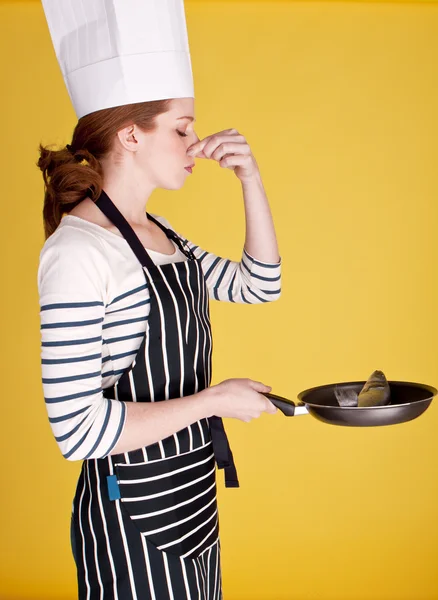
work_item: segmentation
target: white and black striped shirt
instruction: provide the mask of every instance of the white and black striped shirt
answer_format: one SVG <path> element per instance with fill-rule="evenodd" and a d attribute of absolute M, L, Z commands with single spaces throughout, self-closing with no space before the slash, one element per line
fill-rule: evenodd
<path fill-rule="evenodd" d="M 56 440 L 64 457 L 70 460 L 80 460 L 107 456 L 116 444 L 122 432 L 126 416 L 126 405 L 122 402 L 105 398 L 101 390 L 113 385 L 132 363 L 143 338 L 149 313 L 149 292 L 142 267 L 125 239 L 93 223 L 72 215 L 65 215 L 56 230 L 46 241 L 41 251 L 38 272 L 38 287 L 40 303 L 42 379 L 44 395 L 50 423 Z M 207 252 L 187 241 L 195 256 L 200 259 L 211 299 L 252 304 L 276 300 L 280 297 L 281 277 L 281 263 L 270 264 L 257 261 L 244 250 L 241 261 L 234 262 Z M 156 265 L 187 260 L 174 243 L 175 254 L 167 255 L 147 250 Z M 164 218 L 155 216 L 165 227 L 171 227 Z"/>

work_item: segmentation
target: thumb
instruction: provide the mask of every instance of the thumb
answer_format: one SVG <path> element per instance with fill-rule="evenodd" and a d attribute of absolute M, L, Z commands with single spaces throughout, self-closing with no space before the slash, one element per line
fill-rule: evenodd
<path fill-rule="evenodd" d="M 189 150 L 188 152 L 187 150 L 187 155 L 193 158 L 205 159 L 208 157 L 204 154 L 203 150 L 197 150 L 199 151 L 193 150 Z"/>
<path fill-rule="evenodd" d="M 277 413 L 278 410 L 276 406 L 268 399 L 266 399 L 267 409 L 266 407 L 265 412 L 269 414 L 273 414 Z"/>
<path fill-rule="evenodd" d="M 271 391 L 272 387 L 266 385 L 261 382 L 249 379 L 249 383 L 250 387 L 254 390 L 261 393 L 267 393 Z"/>

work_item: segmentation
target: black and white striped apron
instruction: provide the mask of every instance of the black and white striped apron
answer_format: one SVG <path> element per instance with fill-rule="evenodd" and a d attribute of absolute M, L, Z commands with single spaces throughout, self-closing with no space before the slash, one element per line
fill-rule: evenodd
<path fill-rule="evenodd" d="M 215 466 L 225 469 L 226 486 L 239 487 L 233 460 L 221 419 L 214 417 L 197 422 L 157 443 L 125 453 L 83 461 L 73 505 L 72 520 L 72 547 L 77 567 L 79 600 L 218 600 L 222 599 L 220 548 L 216 494 Z M 194 394 L 210 385 L 212 342 L 209 315 L 208 292 L 200 263 L 176 234 L 148 215 L 188 257 L 187 261 L 155 266 L 133 230 L 106 194 L 102 193 L 96 204 L 121 232 L 142 265 L 150 293 L 150 312 L 144 338 L 133 363 L 113 386 L 103 391 L 105 397 L 122 401 L 145 402 L 164 401 Z"/>

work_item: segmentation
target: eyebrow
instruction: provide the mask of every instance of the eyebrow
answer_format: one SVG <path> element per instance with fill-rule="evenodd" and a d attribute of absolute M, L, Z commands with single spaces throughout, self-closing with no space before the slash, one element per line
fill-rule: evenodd
<path fill-rule="evenodd" d="M 192 122 L 196 121 L 197 120 L 193 118 L 195 117 L 189 116 L 184 116 L 179 118 L 176 120 L 188 119 Z"/>

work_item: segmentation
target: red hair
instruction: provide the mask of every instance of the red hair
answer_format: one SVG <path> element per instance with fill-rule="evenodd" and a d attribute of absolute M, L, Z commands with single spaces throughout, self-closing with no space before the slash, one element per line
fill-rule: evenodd
<path fill-rule="evenodd" d="M 56 230 L 64 213 L 68 212 L 88 196 L 95 200 L 99 197 L 103 186 L 101 159 L 109 154 L 112 149 L 117 132 L 130 125 L 135 124 L 145 132 L 153 131 L 156 117 L 169 109 L 170 100 L 160 100 L 115 107 L 94 112 L 79 119 L 74 131 L 69 150 L 66 146 L 59 150 L 52 150 L 39 144 L 40 157 L 37 163 L 43 174 L 45 189 L 43 220 L 46 240 Z"/>

